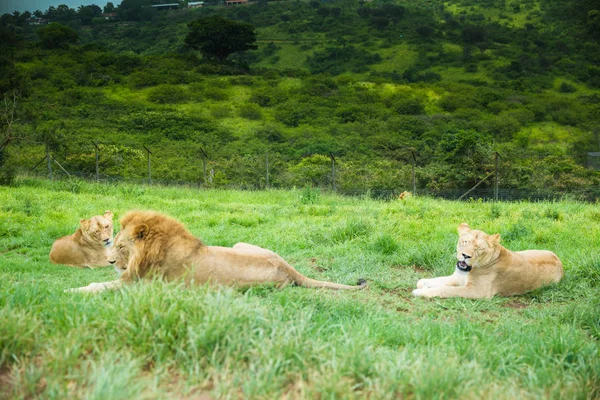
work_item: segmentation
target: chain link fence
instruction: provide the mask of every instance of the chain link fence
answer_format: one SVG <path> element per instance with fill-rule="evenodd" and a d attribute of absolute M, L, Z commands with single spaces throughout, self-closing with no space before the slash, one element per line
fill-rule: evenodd
<path fill-rule="evenodd" d="M 586 167 L 580 166 L 574 172 L 571 164 L 561 165 L 561 160 L 553 158 L 535 158 L 529 163 L 515 165 L 510 158 L 493 152 L 488 159 L 471 164 L 436 164 L 436 159 L 419 159 L 412 150 L 403 159 L 363 159 L 339 157 L 332 154 L 314 154 L 298 160 L 290 160 L 277 153 L 265 153 L 246 155 L 232 155 L 227 158 L 210 158 L 202 147 L 195 158 L 186 157 L 180 158 L 173 154 L 162 155 L 145 146 L 134 154 L 121 154 L 94 142 L 92 150 L 86 153 L 55 156 L 48 150 L 34 163 L 29 156 L 30 167 L 23 160 L 16 170 L 23 175 L 53 179 L 66 179 L 77 178 L 108 183 L 117 182 L 171 186 L 183 186 L 203 188 L 232 188 L 250 190 L 273 188 L 285 189 L 311 187 L 352 196 L 366 195 L 377 199 L 394 199 L 404 192 L 456 200 L 478 199 L 510 201 L 517 200 L 554 200 L 566 197 L 588 201 L 599 201 L 600 191 L 600 153 L 587 153 Z M 552 167 L 542 174 L 541 166 Z M 457 177 L 461 179 L 453 181 L 448 177 Z"/>

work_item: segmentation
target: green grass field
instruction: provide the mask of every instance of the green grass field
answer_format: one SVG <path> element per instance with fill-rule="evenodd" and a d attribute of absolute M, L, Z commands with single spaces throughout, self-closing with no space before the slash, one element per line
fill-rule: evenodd
<path fill-rule="evenodd" d="M 0 187 L 0 398 L 175 399 L 209 398 L 428 399 L 591 399 L 600 398 L 600 212 L 597 205 L 567 201 L 531 203 L 453 202 L 420 197 L 388 202 L 346 197 L 310 190 L 243 192 L 96 184 L 78 181 L 60 182 L 20 179 L 14 187 Z M 176 217 L 207 244 L 230 246 L 241 240 L 272 249 L 309 277 L 351 284 L 364 276 L 370 287 L 360 292 L 338 292 L 291 287 L 281 289 L 265 286 L 244 290 L 220 287 L 184 287 L 176 283 L 142 282 L 122 290 L 94 295 L 63 293 L 65 289 L 116 278 L 111 268 L 87 270 L 49 264 L 48 254 L 54 239 L 75 231 L 79 220 L 111 209 L 117 219 L 130 209 L 154 209 Z M 513 251 L 534 248 L 553 250 L 562 260 L 567 274 L 561 283 L 522 296 L 484 300 L 412 298 L 411 292 L 419 278 L 452 273 L 455 261 L 456 227 L 461 221 L 490 233 L 501 233 L 504 245 Z"/>

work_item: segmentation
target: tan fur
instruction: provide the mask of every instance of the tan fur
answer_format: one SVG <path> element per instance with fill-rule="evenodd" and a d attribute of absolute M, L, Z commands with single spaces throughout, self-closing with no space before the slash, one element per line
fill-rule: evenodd
<path fill-rule="evenodd" d="M 411 197 L 412 197 L 412 193 L 407 191 L 403 191 L 398 197 L 399 200 L 405 200 Z"/>
<path fill-rule="evenodd" d="M 80 226 L 74 234 L 62 237 L 56 240 L 53 244 L 49 256 L 51 263 L 80 267 L 109 266 L 110 264 L 107 259 L 106 247 L 112 243 L 113 235 L 113 212 L 107 211 L 101 216 L 94 216 L 88 220 L 80 219 Z"/>
<path fill-rule="evenodd" d="M 453 275 L 431 279 L 422 279 L 417 282 L 417 289 L 413 291 L 414 296 L 435 297 L 460 297 L 480 299 L 485 298 L 490 298 L 497 294 L 503 296 L 518 295 L 552 283 L 558 283 L 564 275 L 562 263 L 554 253 L 544 250 L 530 250 L 514 252 L 504 248 L 500 243 L 500 234 L 489 235 L 479 230 L 472 230 L 465 222 L 458 227 L 459 237 L 457 248 L 457 267 Z M 460 270 L 459 266 L 463 268 L 471 267 L 470 271 L 466 272 Z"/>
<path fill-rule="evenodd" d="M 159 213 L 150 211 L 132 211 L 121 219 L 121 230 L 115 238 L 115 244 L 109 252 L 109 260 L 121 274 L 120 280 L 106 283 L 94 284 L 72 291 L 93 292 L 117 288 L 126 283 L 143 278 L 160 277 L 169 281 L 178 279 L 197 284 L 212 283 L 235 286 L 248 286 L 265 283 L 273 283 L 282 286 L 292 283 L 307 287 L 337 289 L 361 289 L 366 286 L 364 282 L 356 286 L 352 286 L 311 279 L 302 275 L 278 255 L 269 250 L 245 243 L 238 243 L 232 248 L 204 245 L 201 240 L 193 236 L 180 222 Z"/>

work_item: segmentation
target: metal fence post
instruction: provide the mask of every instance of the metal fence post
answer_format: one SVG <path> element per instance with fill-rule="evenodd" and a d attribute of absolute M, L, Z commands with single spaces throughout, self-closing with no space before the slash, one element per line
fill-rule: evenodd
<path fill-rule="evenodd" d="M 207 173 L 206 164 L 207 154 L 203 148 L 201 147 L 200 147 L 203 157 L 203 173 L 204 177 L 203 184 L 205 187 L 207 180 Z"/>
<path fill-rule="evenodd" d="M 99 181 L 99 146 L 93 141 L 91 141 L 95 148 L 95 155 L 96 173 L 96 181 Z"/>
<path fill-rule="evenodd" d="M 495 152 L 495 179 L 494 196 L 494 200 L 498 202 L 499 186 L 498 188 L 499 182 L 499 171 L 498 173 L 499 158 L 500 156 L 498 152 Z"/>
<path fill-rule="evenodd" d="M 148 183 L 150 186 L 151 182 L 151 151 L 145 146 L 143 146 L 146 150 L 148 154 L 147 154 L 148 172 Z"/>
<path fill-rule="evenodd" d="M 336 189 L 336 185 L 335 172 L 335 161 L 336 161 L 334 156 L 333 153 L 330 152 L 329 154 L 332 162 L 332 189 L 335 193 Z"/>
<path fill-rule="evenodd" d="M 413 195 L 416 195 L 416 176 L 415 172 L 416 166 L 416 157 L 414 151 L 411 150 L 412 158 L 413 158 L 412 169 L 412 187 Z"/>
<path fill-rule="evenodd" d="M 48 176 L 50 180 L 53 180 L 53 175 L 51 159 L 48 142 L 47 144 L 46 142 L 46 156 L 48 172 Z"/>
<path fill-rule="evenodd" d="M 266 154 L 266 187 L 268 190 L 269 186 L 269 162 L 268 151 Z"/>

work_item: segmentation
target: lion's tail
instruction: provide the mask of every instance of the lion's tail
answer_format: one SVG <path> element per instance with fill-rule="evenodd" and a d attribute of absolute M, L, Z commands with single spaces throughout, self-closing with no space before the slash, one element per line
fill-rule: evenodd
<path fill-rule="evenodd" d="M 306 277 L 302 277 L 305 278 L 299 281 L 294 281 L 299 285 L 304 287 L 313 288 L 326 288 L 334 290 L 358 290 L 366 288 L 367 284 L 365 279 L 359 279 L 356 285 L 348 285 L 336 283 L 325 281 L 321 281 L 313 279 Z"/>
<path fill-rule="evenodd" d="M 310 288 L 325 288 L 335 290 L 357 290 L 364 289 L 367 285 L 366 279 L 359 279 L 357 285 L 348 285 L 335 283 L 326 281 L 322 281 L 309 278 L 303 275 L 293 268 L 290 265 L 288 273 L 294 282 L 295 283 L 300 286 Z"/>

